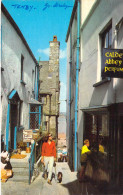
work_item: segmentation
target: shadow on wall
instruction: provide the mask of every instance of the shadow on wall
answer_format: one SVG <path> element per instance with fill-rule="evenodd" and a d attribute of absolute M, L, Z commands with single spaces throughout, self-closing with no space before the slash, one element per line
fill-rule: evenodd
<path fill-rule="evenodd" d="M 113 99 L 114 99 L 113 95 L 112 91 L 113 93 L 113 82 L 110 81 L 110 82 L 105 83 L 95 88 L 94 89 L 90 102 L 89 107 L 97 105 L 102 105 L 104 100 L 106 96 L 107 93 L 106 103 L 104 104 L 108 104 L 108 102 L 112 102 L 113 104 Z"/>

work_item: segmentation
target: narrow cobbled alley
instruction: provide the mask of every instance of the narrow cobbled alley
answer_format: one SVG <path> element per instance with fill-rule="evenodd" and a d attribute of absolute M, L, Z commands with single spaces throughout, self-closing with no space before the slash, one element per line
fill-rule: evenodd
<path fill-rule="evenodd" d="M 71 172 L 67 163 L 65 162 L 61 163 L 57 163 L 56 168 L 56 174 L 58 171 L 62 171 L 63 175 L 62 183 L 61 184 L 57 183 L 56 179 L 53 178 L 52 183 L 52 185 L 49 185 L 46 180 L 42 177 L 42 171 L 40 174 L 31 185 L 25 184 L 27 183 L 18 182 L 14 182 L 10 179 L 5 183 L 1 183 L 1 194 L 4 195 L 90 195 L 95 195 L 99 194 L 98 190 L 88 182 L 84 183 L 79 183 L 77 179 L 77 172 Z"/>

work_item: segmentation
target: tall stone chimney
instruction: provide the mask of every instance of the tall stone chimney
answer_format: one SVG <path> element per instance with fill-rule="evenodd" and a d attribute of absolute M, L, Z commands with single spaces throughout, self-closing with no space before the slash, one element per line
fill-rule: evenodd
<path fill-rule="evenodd" d="M 60 42 L 58 41 L 57 40 L 57 36 L 53 36 L 53 41 L 48 42 L 50 43 L 50 47 L 49 62 L 49 71 L 54 72 L 59 72 L 59 55 L 60 51 L 59 50 L 60 46 Z"/>
<path fill-rule="evenodd" d="M 57 41 L 57 36 L 53 36 L 53 41 L 49 41 L 50 47 L 49 61 L 46 61 L 40 62 L 40 67 L 41 65 L 40 72 L 40 85 L 39 90 L 40 100 L 44 102 L 42 112 L 42 125 L 44 129 L 48 132 L 52 133 L 57 145 L 58 135 L 58 126 L 59 108 L 59 100 L 60 90 L 59 71 L 59 56 L 60 50 L 59 52 L 60 47 L 60 43 L 61 42 Z"/>

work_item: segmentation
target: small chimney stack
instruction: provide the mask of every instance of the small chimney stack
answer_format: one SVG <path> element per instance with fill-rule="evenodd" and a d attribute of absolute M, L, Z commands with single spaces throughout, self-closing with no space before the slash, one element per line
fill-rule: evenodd
<path fill-rule="evenodd" d="M 57 36 L 53 36 L 53 42 L 57 42 Z"/>

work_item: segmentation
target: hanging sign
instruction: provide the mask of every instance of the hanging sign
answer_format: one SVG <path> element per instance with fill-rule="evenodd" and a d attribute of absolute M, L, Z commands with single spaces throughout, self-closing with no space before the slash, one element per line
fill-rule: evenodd
<path fill-rule="evenodd" d="M 33 138 L 33 130 L 23 130 L 23 142 L 31 142 L 31 141 Z"/>
<path fill-rule="evenodd" d="M 103 50 L 102 63 L 102 67 L 101 76 L 104 77 L 108 77 L 123 78 L 123 49 L 108 49 L 104 48 Z"/>

